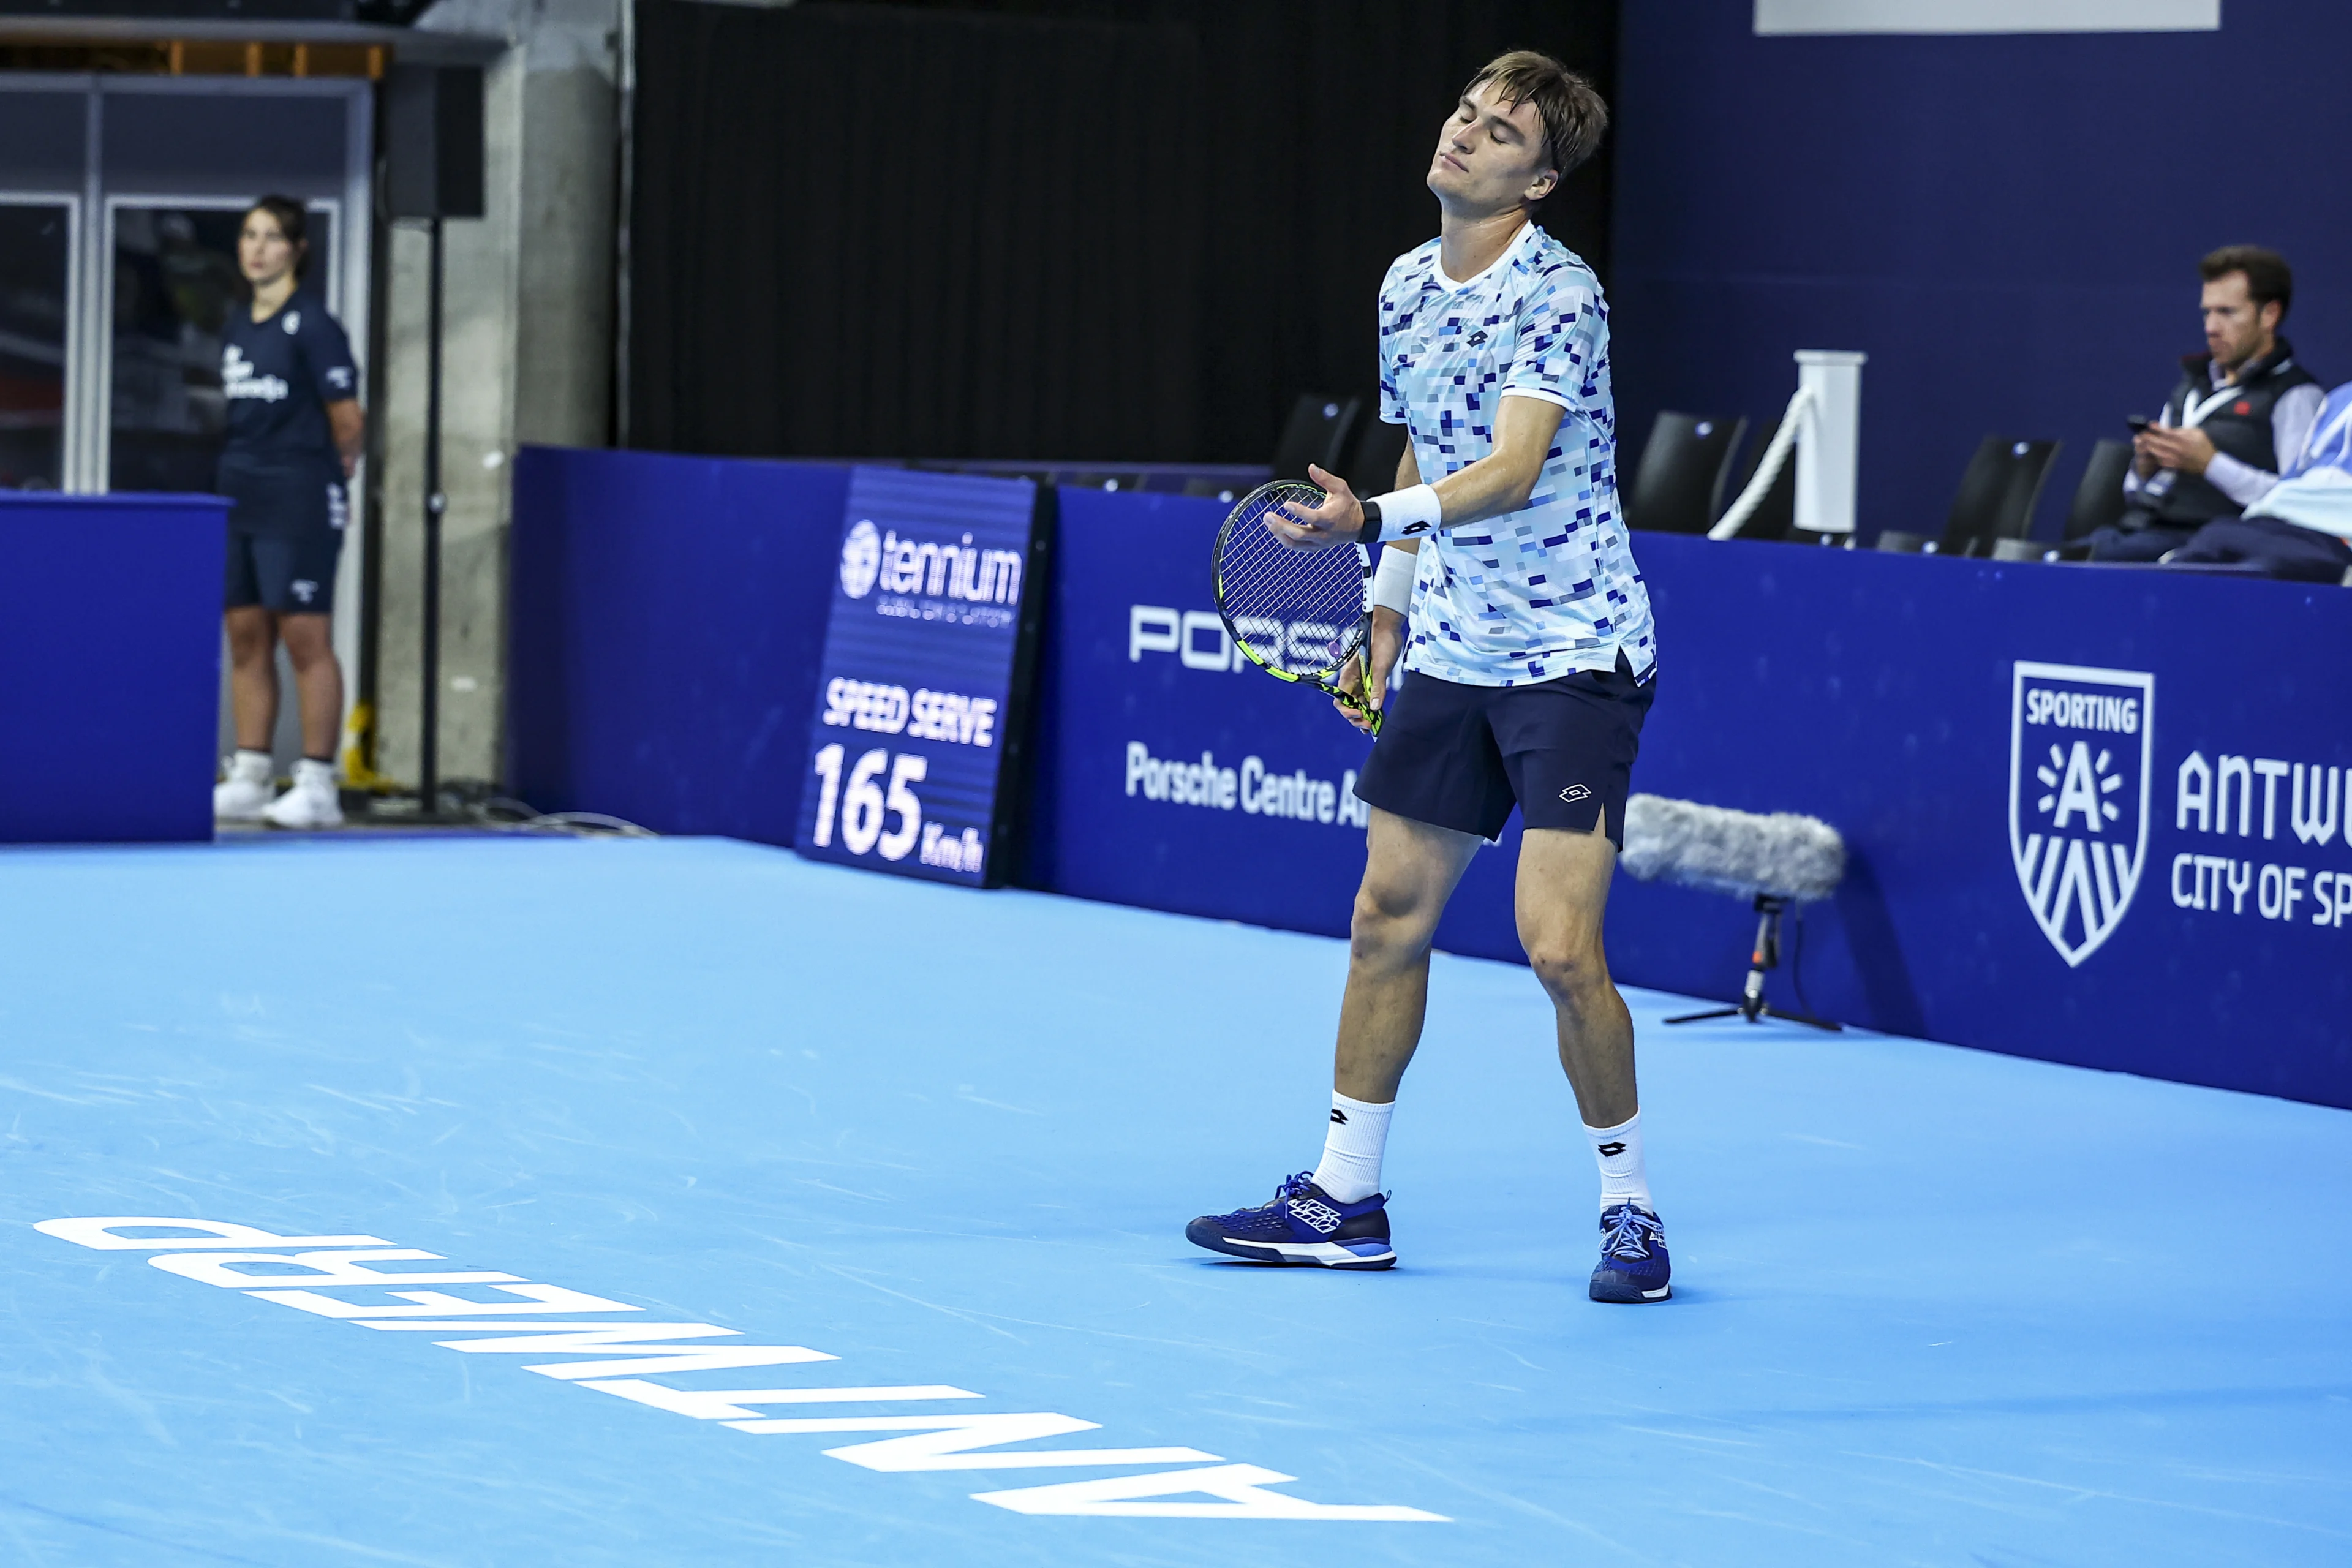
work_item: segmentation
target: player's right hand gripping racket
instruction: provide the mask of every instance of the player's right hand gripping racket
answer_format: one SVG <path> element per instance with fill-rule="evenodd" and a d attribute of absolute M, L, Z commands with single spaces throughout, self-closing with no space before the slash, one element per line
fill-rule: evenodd
<path fill-rule="evenodd" d="M 1317 687 L 1354 710 L 1378 732 L 1381 712 L 1339 684 L 1351 662 L 1363 659 L 1368 682 L 1372 579 L 1370 550 L 1353 542 L 1306 552 L 1289 548 L 1266 527 L 1265 514 L 1285 503 L 1307 509 L 1322 503 L 1326 492 L 1300 480 L 1276 480 L 1248 493 L 1232 509 L 1217 537 L 1212 570 L 1215 604 L 1231 637 L 1251 661 L 1281 680 Z"/>

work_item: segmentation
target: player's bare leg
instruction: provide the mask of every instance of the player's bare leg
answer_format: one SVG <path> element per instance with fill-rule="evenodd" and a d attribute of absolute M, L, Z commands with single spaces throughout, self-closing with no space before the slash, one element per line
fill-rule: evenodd
<path fill-rule="evenodd" d="M 1602 918 L 1616 856 L 1602 822 L 1589 833 L 1530 828 L 1522 838 L 1516 894 L 1517 931 L 1531 966 L 1554 1005 L 1559 1054 L 1601 1173 L 1601 1258 L 1589 1286 L 1592 1300 L 1617 1302 L 1663 1301 L 1670 1296 L 1669 1259 L 1644 1172 L 1631 1015 L 1608 972 L 1602 939 Z"/>
<path fill-rule="evenodd" d="M 279 697 L 275 661 L 275 616 L 260 605 L 230 607 L 224 614 L 231 669 L 230 681 L 236 745 L 242 750 L 266 753 L 270 749 Z"/>
<path fill-rule="evenodd" d="M 1440 916 L 1481 841 L 1474 836 L 1423 824 L 1372 807 L 1369 825 L 1367 864 L 1352 912 L 1349 974 L 1341 1007 L 1334 1075 L 1335 1089 L 1354 1100 L 1391 1103 L 1419 1042 L 1424 1017 L 1431 943 Z"/>
<path fill-rule="evenodd" d="M 1419 823 L 1373 806 L 1369 823 L 1366 868 L 1352 916 L 1349 976 L 1342 1002 L 1328 1134 L 1317 1170 L 1288 1177 L 1265 1205 L 1196 1218 L 1187 1228 L 1187 1238 L 1212 1250 L 1265 1263 L 1304 1264 L 1353 1270 L 1387 1268 L 1394 1263 L 1379 1166 L 1399 1082 L 1418 1045 L 1425 1007 L 1430 947 L 1438 918 L 1481 841 L 1474 836 Z"/>
<path fill-rule="evenodd" d="M 1598 827 L 1589 835 L 1549 829 L 1530 829 L 1523 836 L 1515 895 L 1517 932 L 1531 966 L 1555 1006 L 1559 1055 L 1586 1125 L 1612 1128 L 1638 1112 L 1632 1018 L 1608 972 L 1602 941 L 1602 917 L 1616 857 L 1606 833 Z"/>

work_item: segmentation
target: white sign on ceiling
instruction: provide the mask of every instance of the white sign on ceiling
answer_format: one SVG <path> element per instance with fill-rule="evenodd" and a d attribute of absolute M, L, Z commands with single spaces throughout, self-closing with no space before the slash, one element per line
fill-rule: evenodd
<path fill-rule="evenodd" d="M 2216 31 L 2221 28 L 2221 0 L 1755 0 L 1754 32 L 1759 36 L 1856 34 L 1959 34 Z"/>

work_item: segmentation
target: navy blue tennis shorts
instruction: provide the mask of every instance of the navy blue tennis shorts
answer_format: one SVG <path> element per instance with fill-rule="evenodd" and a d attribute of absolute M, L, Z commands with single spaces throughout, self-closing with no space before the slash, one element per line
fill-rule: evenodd
<path fill-rule="evenodd" d="M 277 613 L 331 614 L 336 573 L 347 519 L 344 486 L 302 479 L 268 481 L 243 480 L 223 486 L 236 502 L 229 518 L 224 604 L 227 609 L 258 605 Z"/>
<path fill-rule="evenodd" d="M 1603 820 L 1612 843 L 1622 849 L 1624 809 L 1642 727 L 1654 694 L 1654 671 L 1637 679 L 1622 658 L 1617 669 L 1577 672 L 1533 684 L 1496 688 L 1457 684 L 1410 671 L 1388 706 L 1380 736 L 1355 787 L 1360 799 L 1399 816 L 1495 840 L 1517 804 L 1526 827 L 1589 833 Z"/>

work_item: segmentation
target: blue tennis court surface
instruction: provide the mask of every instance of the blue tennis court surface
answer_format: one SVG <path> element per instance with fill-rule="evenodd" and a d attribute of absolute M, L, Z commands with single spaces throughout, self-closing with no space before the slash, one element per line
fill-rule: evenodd
<path fill-rule="evenodd" d="M 2352 1119 L 2342 1112 L 1874 1037 L 1656 1024 L 1680 999 L 1636 993 L 1652 1172 L 1675 1258 L 1677 1300 L 1652 1310 L 1589 1304 L 1595 1177 L 1549 1047 L 1549 1012 L 1524 970 L 1444 957 L 1390 1151 L 1402 1267 L 1369 1277 L 1229 1266 L 1181 1242 L 1189 1216 L 1259 1199 L 1318 1150 L 1340 943 L 1023 893 L 976 894 L 827 868 L 727 841 L 344 840 L 0 856 L 0 1562 L 27 1564 L 1443 1564 L 2340 1563 L 2352 1559 Z M 191 1217 L 282 1238 L 34 1225 L 121 1215 Z M 511 1278 L 371 1286 L 374 1269 Z M 237 1256 L 362 1253 L 299 1266 Z"/>

